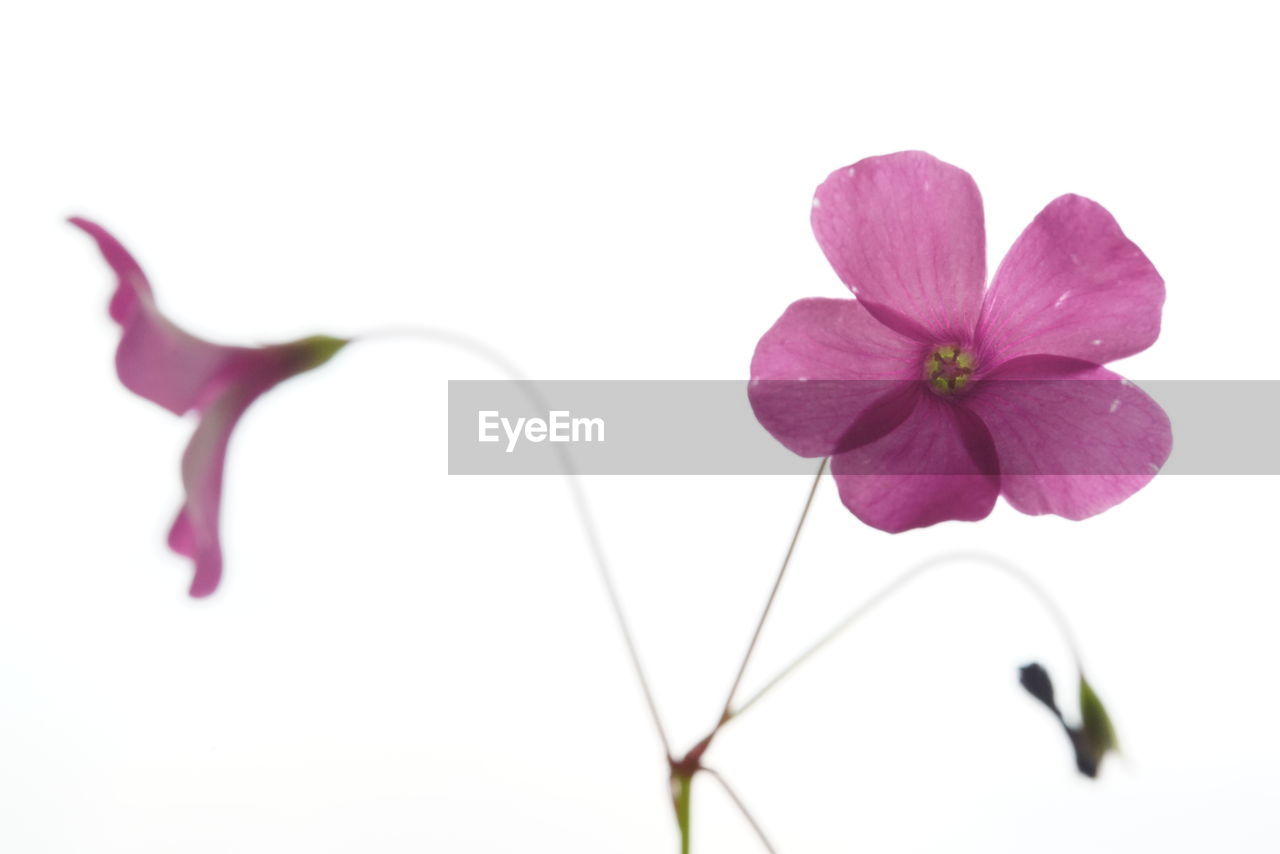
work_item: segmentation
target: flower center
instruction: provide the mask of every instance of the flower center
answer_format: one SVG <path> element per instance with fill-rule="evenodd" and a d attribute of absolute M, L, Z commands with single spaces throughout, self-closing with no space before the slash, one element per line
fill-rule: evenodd
<path fill-rule="evenodd" d="M 941 395 L 950 395 L 961 391 L 968 385 L 974 369 L 974 359 L 972 354 L 955 346 L 943 346 L 937 348 L 925 361 L 925 377 L 932 390 Z"/>

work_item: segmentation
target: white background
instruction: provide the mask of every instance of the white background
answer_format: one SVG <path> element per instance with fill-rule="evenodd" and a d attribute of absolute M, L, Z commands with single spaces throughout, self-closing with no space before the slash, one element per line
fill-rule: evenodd
<path fill-rule="evenodd" d="M 148 269 L 164 309 L 191 330 L 226 343 L 271 342 L 317 331 L 351 334 L 389 325 L 442 326 L 486 339 L 538 378 L 744 378 L 755 341 L 792 299 L 845 294 L 808 231 L 810 192 L 829 171 L 867 156 L 918 147 L 971 171 L 986 198 L 991 267 L 1038 209 L 1061 192 L 1081 192 L 1105 204 L 1168 280 L 1162 338 L 1118 370 L 1139 379 L 1274 378 L 1278 338 L 1276 31 L 1265 4 L 789 4 L 218 4 L 8 3 L 0 23 L 0 257 L 4 276 L 0 619 L 0 850 L 18 852 L 669 852 L 677 846 L 662 758 L 562 483 L 552 478 L 451 478 L 445 474 L 445 380 L 497 376 L 478 360 L 420 341 L 367 343 L 259 401 L 233 441 L 225 506 L 226 583 L 209 601 L 188 601 L 189 566 L 162 546 L 180 495 L 176 462 L 192 426 L 118 386 L 111 362 L 117 331 L 104 312 L 112 280 L 89 241 L 61 221 L 81 213 L 114 229 Z M 1280 836 L 1274 479 L 1163 477 L 1117 509 L 1085 523 L 1022 516 L 1002 504 L 988 520 L 890 536 L 859 525 L 825 484 L 747 684 L 755 685 L 870 592 L 916 561 L 957 548 L 985 548 L 1027 567 L 1069 614 L 1126 750 L 1095 783 L 1076 776 L 1062 732 L 1015 684 L 1019 663 L 1044 660 L 1066 691 L 1071 675 L 1062 641 L 1025 590 L 976 565 L 944 569 L 880 610 L 725 733 L 707 759 L 735 784 L 783 852 L 1274 851 Z M 712 724 L 809 486 L 802 478 L 592 478 L 586 484 L 668 726 L 682 750 Z M 723 794 L 701 779 L 695 792 L 695 852 L 751 852 L 756 843 Z"/>

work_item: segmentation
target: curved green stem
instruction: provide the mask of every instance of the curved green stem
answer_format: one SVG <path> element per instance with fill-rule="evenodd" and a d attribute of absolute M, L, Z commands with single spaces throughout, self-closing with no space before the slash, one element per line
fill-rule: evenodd
<path fill-rule="evenodd" d="M 726 713 L 724 722 L 740 716 L 804 663 L 878 606 L 927 572 L 955 561 L 969 560 L 983 563 L 1008 575 L 1028 589 L 1043 606 L 1059 629 L 1079 670 L 1083 672 L 1078 646 L 1070 626 L 1060 608 L 1044 589 L 1027 573 L 1011 562 L 997 556 L 978 551 L 960 551 L 937 556 L 914 566 L 857 607 L 823 636 L 775 675 L 739 707 Z"/>

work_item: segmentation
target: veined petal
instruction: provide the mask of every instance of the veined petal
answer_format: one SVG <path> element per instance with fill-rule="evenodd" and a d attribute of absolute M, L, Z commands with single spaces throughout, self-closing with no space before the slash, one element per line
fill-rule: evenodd
<path fill-rule="evenodd" d="M 826 456 L 875 438 L 894 426 L 910 411 L 894 405 L 901 397 L 900 389 L 921 378 L 926 352 L 924 346 L 880 324 L 857 300 L 815 299 L 795 301 L 761 339 L 752 359 L 749 398 L 759 422 L 786 447 L 803 456 Z"/>
<path fill-rule="evenodd" d="M 884 309 L 887 317 L 899 316 L 927 331 L 932 339 L 924 343 L 969 343 L 977 320 L 985 281 L 985 236 L 982 200 L 976 185 L 968 174 L 923 152 L 911 151 L 866 159 L 832 173 L 815 192 L 811 219 L 817 240 L 842 281 L 873 310 Z"/>
<path fill-rule="evenodd" d="M 968 411 L 923 389 L 923 383 L 917 385 L 918 403 L 908 418 L 898 427 L 876 441 L 832 457 L 831 467 L 843 504 L 863 522 L 892 534 L 949 520 L 977 521 L 990 514 L 1000 490 L 1000 476 L 991 438 L 980 420 Z"/>
<path fill-rule="evenodd" d="M 983 363 L 993 366 L 1023 355 L 1046 354 L 1081 359 L 1100 364 L 1137 353 L 1151 345 L 1158 336 L 1165 292 L 1162 278 L 1138 247 L 1125 237 L 1115 220 L 1101 205 L 1077 195 L 1065 195 L 1051 202 L 1023 232 L 1000 265 L 984 302 L 977 335 Z"/>
<path fill-rule="evenodd" d="M 117 371 L 122 383 L 132 391 L 178 414 L 200 408 L 217 394 L 221 387 L 237 373 L 245 369 L 250 349 L 217 345 L 188 334 L 166 319 L 158 310 L 147 278 L 134 258 L 111 234 L 97 224 L 81 218 L 72 218 L 70 222 L 93 237 L 105 259 L 117 276 L 117 285 L 110 304 L 110 315 L 122 328 L 122 336 L 116 352 Z"/>
<path fill-rule="evenodd" d="M 1110 508 L 1149 483 L 1170 455 L 1172 439 L 1169 419 L 1159 405 L 1133 384 L 1096 364 L 1053 356 L 1026 356 L 1007 363 L 977 383 L 964 402 L 989 428 L 1001 463 L 1001 492 L 1016 509 L 1028 514 L 1052 513 L 1071 519 L 1083 519 Z"/>

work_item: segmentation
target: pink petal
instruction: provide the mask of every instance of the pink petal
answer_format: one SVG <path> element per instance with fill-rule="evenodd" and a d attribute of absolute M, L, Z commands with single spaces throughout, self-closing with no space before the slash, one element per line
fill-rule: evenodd
<path fill-rule="evenodd" d="M 920 378 L 927 353 L 924 347 L 876 321 L 857 300 L 815 299 L 795 301 L 760 340 L 752 360 L 749 399 L 760 423 L 787 448 L 803 456 L 825 456 L 854 446 L 891 430 L 910 410 L 892 406 L 903 387 Z"/>
<path fill-rule="evenodd" d="M 121 325 L 123 333 L 116 355 L 117 370 L 122 383 L 132 391 L 178 414 L 199 408 L 213 397 L 251 351 L 245 348 L 216 345 L 186 333 L 164 318 L 157 308 L 148 280 L 136 261 L 112 235 L 96 224 L 80 218 L 73 218 L 69 221 L 93 237 L 107 262 L 117 275 L 117 287 L 110 304 L 110 316 Z"/>
<path fill-rule="evenodd" d="M 838 275 L 878 318 L 927 343 L 968 344 L 976 323 L 985 282 L 985 239 L 982 201 L 976 185 L 967 173 L 922 152 L 905 152 L 866 159 L 832 173 L 815 193 L 811 221 L 817 240 Z"/>
<path fill-rule="evenodd" d="M 286 379 L 319 366 L 333 356 L 346 342 L 339 339 L 317 336 L 290 343 L 248 351 L 248 357 L 239 361 L 242 370 L 206 408 L 183 456 L 182 478 L 187 498 L 169 534 L 169 545 L 176 552 L 195 561 L 195 572 L 190 594 L 198 597 L 214 592 L 222 575 L 222 554 L 219 532 L 220 510 L 225 461 L 232 431 L 247 408 L 261 395 Z"/>
<path fill-rule="evenodd" d="M 1159 332 L 1165 284 L 1148 259 L 1122 232 L 1112 216 L 1101 205 L 1080 196 L 1066 195 L 1051 202 L 1022 233 L 1000 266 L 985 299 L 978 329 L 982 362 L 993 366 L 1018 356 L 1040 354 L 1072 357 L 1100 364 L 1140 352 L 1154 342 Z"/>
<path fill-rule="evenodd" d="M 989 428 L 999 457 L 1002 475 L 1002 492 L 1015 508 L 1027 514 L 1052 513 L 1072 519 L 1083 519 L 1112 507 L 1149 483 L 1170 454 L 1172 442 L 1170 423 L 1162 408 L 1132 383 L 1095 364 L 1052 356 L 1027 356 L 1005 364 L 993 374 L 975 383 L 964 402 Z"/>
<path fill-rule="evenodd" d="M 268 387 L 258 382 L 231 387 L 211 404 L 204 413 L 187 447 L 182 460 L 182 479 L 187 498 L 170 532 L 169 545 L 176 552 L 194 560 L 195 572 L 189 594 L 196 597 L 206 596 L 216 589 L 222 575 L 222 553 L 219 534 L 220 508 L 226 454 L 232 430 L 248 406 Z"/>
<path fill-rule="evenodd" d="M 1000 477 L 990 437 L 981 422 L 962 407 L 923 389 L 923 384 L 917 384 L 917 405 L 906 421 L 884 437 L 856 449 L 833 456 L 831 466 L 843 503 L 863 522 L 892 534 L 949 520 L 977 521 L 990 514 L 1000 490 Z"/>

